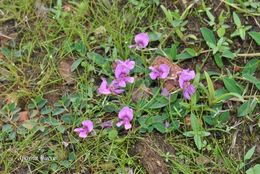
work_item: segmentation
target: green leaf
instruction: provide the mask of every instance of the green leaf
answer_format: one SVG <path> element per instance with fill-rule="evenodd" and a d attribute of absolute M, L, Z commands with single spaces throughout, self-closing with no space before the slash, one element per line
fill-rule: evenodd
<path fill-rule="evenodd" d="M 189 54 L 194 57 L 198 55 L 198 54 L 194 49 L 190 48 L 186 48 L 185 51 Z"/>
<path fill-rule="evenodd" d="M 236 23 L 237 28 L 240 28 L 241 26 L 241 22 L 239 17 L 234 11 L 233 13 L 233 18 L 235 25 Z"/>
<path fill-rule="evenodd" d="M 63 108 L 55 108 L 57 109 L 53 110 L 52 115 L 55 116 L 60 114 L 64 112 L 66 110 Z"/>
<path fill-rule="evenodd" d="M 201 138 L 201 136 L 197 135 L 195 135 L 194 138 L 195 143 L 198 149 L 201 150 L 203 146 Z"/>
<path fill-rule="evenodd" d="M 192 130 L 196 132 L 197 131 L 201 130 L 201 127 L 199 122 L 195 115 L 192 113 L 191 116 L 191 118 L 190 118 Z"/>
<path fill-rule="evenodd" d="M 113 140 L 117 138 L 118 134 L 117 130 L 111 130 L 110 132 L 109 130 L 108 138 L 111 140 Z"/>
<path fill-rule="evenodd" d="M 205 28 L 204 27 L 200 29 L 203 37 L 204 39 L 207 43 L 209 45 L 208 43 L 215 45 L 216 45 L 216 41 L 213 31 L 209 30 L 211 29 Z"/>
<path fill-rule="evenodd" d="M 218 53 L 214 55 L 214 59 L 216 64 L 219 68 L 223 68 L 224 66 L 221 55 Z"/>
<path fill-rule="evenodd" d="M 37 124 L 36 120 L 26 120 L 22 125 L 23 127 L 29 130 L 32 130 Z"/>
<path fill-rule="evenodd" d="M 165 51 L 165 52 L 167 55 L 168 56 L 173 60 L 176 60 L 177 52 L 177 46 L 178 45 L 174 44 L 170 47 L 172 48 L 167 48 Z"/>
<path fill-rule="evenodd" d="M 88 58 L 93 61 L 93 62 L 99 66 L 101 66 L 102 68 L 102 66 L 107 60 L 102 56 L 101 55 L 94 52 L 91 52 L 87 54 Z"/>
<path fill-rule="evenodd" d="M 225 77 L 224 79 L 223 77 L 223 81 L 226 88 L 229 92 L 233 92 L 241 95 L 243 91 L 242 90 L 241 88 L 234 79 L 229 77 Z"/>
<path fill-rule="evenodd" d="M 260 46 L 260 32 L 258 32 L 252 31 L 254 32 L 249 32 L 249 35 L 254 39 L 258 46 Z"/>
<path fill-rule="evenodd" d="M 220 27 L 217 31 L 217 33 L 219 37 L 223 37 L 225 35 L 226 29 L 224 27 Z"/>
<path fill-rule="evenodd" d="M 260 164 L 257 164 L 253 167 L 252 167 L 246 171 L 246 174 L 259 174 L 260 172 Z"/>
<path fill-rule="evenodd" d="M 46 115 L 52 112 L 53 109 L 49 106 L 47 106 L 41 109 L 41 113 L 42 115 Z"/>
<path fill-rule="evenodd" d="M 172 23 L 173 22 L 173 18 L 170 11 L 166 9 L 163 5 L 160 5 L 160 6 L 164 13 L 169 23 Z"/>
<path fill-rule="evenodd" d="M 149 39 L 150 43 L 152 41 L 157 41 L 161 39 L 162 34 L 157 32 L 152 32 L 148 33 L 149 35 Z"/>
<path fill-rule="evenodd" d="M 4 124 L 2 127 L 2 131 L 8 133 L 13 131 L 12 125 L 8 124 Z"/>
<path fill-rule="evenodd" d="M 244 101 L 243 97 L 240 95 L 236 93 L 232 92 L 228 93 L 227 93 L 220 96 L 216 98 L 213 102 L 215 104 L 223 100 L 226 100 L 230 98 L 231 97 L 237 97 L 237 98 L 241 100 L 239 101 Z"/>
<path fill-rule="evenodd" d="M 149 107 L 151 109 L 157 109 L 167 106 L 169 104 L 169 100 L 163 96 L 159 96 L 161 97 L 157 97 L 154 102 L 151 103 Z"/>
<path fill-rule="evenodd" d="M 235 58 L 235 54 L 228 50 L 225 50 L 222 54 L 222 56 L 228 58 L 232 59 Z"/>
<path fill-rule="evenodd" d="M 245 154 L 244 159 L 244 161 L 251 159 L 251 158 L 253 155 L 255 151 L 256 146 L 253 146 L 252 148 L 248 150 L 249 151 Z"/>
<path fill-rule="evenodd" d="M 243 77 L 250 82 L 254 84 L 255 84 L 255 85 L 260 91 L 260 80 L 259 80 L 255 77 L 249 74 L 244 74 Z"/>
<path fill-rule="evenodd" d="M 65 114 L 61 116 L 61 120 L 68 124 L 72 124 L 73 122 L 73 117 L 69 114 Z"/>
<path fill-rule="evenodd" d="M 165 133 L 166 130 L 164 124 L 162 123 L 155 123 L 157 124 L 153 124 L 153 127 L 161 133 Z"/>
<path fill-rule="evenodd" d="M 59 125 L 55 128 L 61 133 L 64 133 L 66 129 L 63 125 Z"/>
<path fill-rule="evenodd" d="M 77 59 L 76 62 L 75 60 L 71 66 L 71 72 L 75 71 L 75 68 L 76 70 L 79 65 L 84 59 L 83 58 L 79 58 L 81 59 Z"/>
<path fill-rule="evenodd" d="M 49 124 L 53 126 L 60 126 L 61 124 L 58 120 L 52 117 L 49 117 L 45 119 L 44 122 Z"/>
<path fill-rule="evenodd" d="M 256 100 L 251 98 L 252 99 L 250 99 L 244 103 L 239 107 L 237 113 L 238 111 L 238 116 L 240 117 L 245 116 L 252 113 L 254 110 L 257 104 L 257 101 Z"/>
<path fill-rule="evenodd" d="M 207 83 L 209 92 L 209 96 L 207 97 L 209 97 L 209 101 L 212 102 L 214 100 L 215 96 L 215 92 L 212 80 L 211 79 L 207 72 L 206 71 L 204 72 L 206 79 Z"/>
<path fill-rule="evenodd" d="M 242 72 L 243 75 L 248 74 L 253 75 L 255 72 L 258 66 L 258 60 L 256 59 L 250 59 L 252 60 L 248 61 L 244 68 Z"/>
<path fill-rule="evenodd" d="M 66 168 L 70 168 L 71 166 L 71 162 L 67 160 L 62 160 L 60 163 L 60 165 Z"/>

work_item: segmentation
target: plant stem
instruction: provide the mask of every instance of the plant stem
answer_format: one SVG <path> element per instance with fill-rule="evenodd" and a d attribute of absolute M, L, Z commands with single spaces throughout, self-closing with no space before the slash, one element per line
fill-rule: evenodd
<path fill-rule="evenodd" d="M 260 53 L 245 53 L 243 54 L 237 54 L 238 57 L 260 57 Z"/>

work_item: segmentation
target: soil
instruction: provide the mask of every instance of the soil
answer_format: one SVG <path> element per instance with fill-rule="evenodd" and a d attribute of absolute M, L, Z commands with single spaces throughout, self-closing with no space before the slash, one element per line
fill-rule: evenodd
<path fill-rule="evenodd" d="M 149 174 L 170 174 L 170 169 L 169 171 L 168 165 L 164 160 L 161 155 L 162 153 L 167 154 L 165 153 L 170 153 L 171 155 L 175 155 L 175 149 L 165 141 L 162 135 L 157 134 L 153 134 L 147 136 L 140 140 L 137 140 L 130 150 L 129 151 L 130 155 L 138 158 L 143 166 Z"/>

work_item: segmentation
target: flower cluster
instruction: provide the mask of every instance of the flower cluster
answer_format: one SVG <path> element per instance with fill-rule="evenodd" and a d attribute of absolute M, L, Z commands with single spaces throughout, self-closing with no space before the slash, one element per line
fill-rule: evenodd
<path fill-rule="evenodd" d="M 124 106 L 119 112 L 118 116 L 119 120 L 116 125 L 118 127 L 124 126 L 125 130 L 127 130 L 131 128 L 132 127 L 131 122 L 133 118 L 134 114 L 132 109 L 127 106 Z M 78 133 L 80 138 L 86 138 L 91 131 L 92 131 L 94 126 L 93 122 L 89 120 L 86 120 L 82 122 L 82 127 L 80 127 L 73 130 Z M 104 128 L 108 128 L 112 127 L 112 123 L 113 124 L 111 120 L 110 120 L 101 124 L 101 127 Z"/>
<path fill-rule="evenodd" d="M 109 84 L 105 78 L 103 78 L 100 86 L 97 93 L 106 95 L 113 94 L 120 94 L 124 92 L 124 87 L 126 87 L 127 83 L 133 83 L 135 78 L 130 76 L 130 72 L 135 66 L 135 62 L 128 59 L 127 61 L 117 60 L 116 62 L 114 70 L 115 79 Z M 184 99 L 190 100 L 191 96 L 195 93 L 195 89 L 193 85 L 189 82 L 195 78 L 195 73 L 193 70 L 185 69 L 178 74 L 179 85 L 183 92 Z M 133 119 L 134 114 L 133 109 L 126 106 L 119 111 L 118 116 L 119 121 L 116 124 L 117 128 L 123 126 L 127 130 L 132 127 L 131 122 Z M 169 75 L 171 68 L 166 64 L 162 64 L 158 66 L 150 66 L 149 68 L 151 71 L 149 75 L 152 80 L 161 79 L 166 79 Z M 135 36 L 135 44 L 128 47 L 131 48 L 141 49 L 147 47 L 149 43 L 149 37 L 147 33 L 140 33 Z M 86 138 L 91 131 L 92 131 L 94 126 L 92 121 L 88 120 L 82 121 L 82 127 L 76 128 L 74 131 L 78 133 L 80 138 Z M 101 125 L 102 128 L 110 128 L 113 124 L 112 120 L 104 122 Z M 169 97 L 170 95 L 169 91 L 163 87 L 161 95 Z"/>
<path fill-rule="evenodd" d="M 158 78 L 163 79 L 167 78 L 168 75 L 170 71 L 170 67 L 169 66 L 165 64 L 161 64 L 158 68 L 152 66 L 148 68 L 151 70 L 151 73 L 149 74 L 151 79 L 155 80 L 156 79 Z"/>
<path fill-rule="evenodd" d="M 195 72 L 193 70 L 185 69 L 180 73 L 179 78 L 179 85 L 182 90 L 183 90 L 183 95 L 186 99 L 190 100 L 192 94 L 193 95 L 195 93 L 195 89 L 193 85 L 190 82 L 191 80 L 195 78 Z"/>
<path fill-rule="evenodd" d="M 126 84 L 129 83 L 133 83 L 134 81 L 134 77 L 130 77 L 129 75 L 130 71 L 134 68 L 136 62 L 128 60 L 124 61 L 118 60 L 116 62 L 116 66 L 114 70 L 115 78 L 109 85 L 107 81 L 105 78 L 102 78 L 102 82 L 98 90 L 98 93 L 101 94 L 108 95 L 113 93 L 114 94 L 120 94 L 125 91 L 124 90 L 123 87 L 126 87 Z"/>
<path fill-rule="evenodd" d="M 195 93 L 195 89 L 194 87 L 190 82 L 191 80 L 195 78 L 195 73 L 193 70 L 185 69 L 178 74 L 179 80 L 179 85 L 180 87 L 183 91 L 183 95 L 185 99 L 190 100 L 192 94 L 193 95 Z M 152 80 L 159 79 L 166 79 L 168 76 L 170 71 L 170 67 L 169 66 L 165 64 L 162 64 L 157 67 L 152 67 L 154 66 L 149 67 L 149 68 L 151 71 L 149 75 Z M 171 96 L 170 95 L 169 91 L 165 88 L 163 88 L 161 94 L 162 95 L 167 97 Z"/>

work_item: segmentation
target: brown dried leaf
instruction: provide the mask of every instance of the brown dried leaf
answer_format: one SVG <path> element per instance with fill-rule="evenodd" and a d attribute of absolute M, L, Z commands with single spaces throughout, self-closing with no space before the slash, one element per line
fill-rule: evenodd
<path fill-rule="evenodd" d="M 19 121 L 22 122 L 23 122 L 29 119 L 28 111 L 23 111 L 19 113 Z"/>
<path fill-rule="evenodd" d="M 73 72 L 71 70 L 71 65 L 73 64 L 73 60 L 71 59 L 64 59 L 66 60 L 62 60 L 59 65 L 59 69 L 58 67 L 59 72 L 62 77 L 66 82 L 68 84 L 74 84 L 75 82 L 75 76 Z"/>
<path fill-rule="evenodd" d="M 0 60 L 3 60 L 4 59 L 4 55 L 0 52 Z"/>
<path fill-rule="evenodd" d="M 165 64 L 169 66 L 170 68 L 170 72 L 168 78 L 164 80 L 164 88 L 165 88 L 170 92 L 175 91 L 178 87 L 178 83 L 177 81 L 178 75 L 183 69 L 176 64 L 170 61 L 168 58 L 159 56 L 158 55 L 152 64 L 152 66 L 158 67 L 162 64 Z"/>

